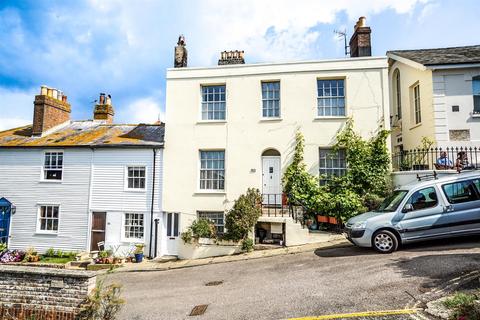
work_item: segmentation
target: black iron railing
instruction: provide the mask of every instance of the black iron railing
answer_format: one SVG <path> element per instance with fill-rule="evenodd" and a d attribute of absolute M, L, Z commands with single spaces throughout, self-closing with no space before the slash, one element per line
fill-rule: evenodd
<path fill-rule="evenodd" d="M 406 150 L 392 154 L 392 164 L 394 171 L 432 170 L 455 170 L 480 169 L 480 148 L 476 147 L 448 147 L 446 148 L 437 147 L 433 148 Z"/>
<path fill-rule="evenodd" d="M 283 203 L 283 195 L 281 194 L 262 194 L 262 214 L 269 216 L 271 216 L 278 217 L 276 216 L 282 217 L 285 215 L 289 216 L 288 215 L 288 211 L 285 207 Z"/>

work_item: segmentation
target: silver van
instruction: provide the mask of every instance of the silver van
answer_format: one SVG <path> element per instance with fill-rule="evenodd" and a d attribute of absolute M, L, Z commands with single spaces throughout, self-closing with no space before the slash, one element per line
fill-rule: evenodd
<path fill-rule="evenodd" d="M 356 245 L 362 247 L 372 247 L 382 253 L 392 253 L 402 244 L 425 240 L 460 236 L 476 234 L 480 234 L 480 172 L 476 171 L 437 178 L 436 174 L 426 177 L 419 177 L 417 182 L 400 187 L 384 200 L 377 210 L 358 215 L 348 220 L 345 226 L 345 232 L 346 238 Z"/>

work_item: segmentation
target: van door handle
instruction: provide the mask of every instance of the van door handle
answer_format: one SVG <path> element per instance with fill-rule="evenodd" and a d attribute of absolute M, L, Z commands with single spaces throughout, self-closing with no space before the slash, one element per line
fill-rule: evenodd
<path fill-rule="evenodd" d="M 442 211 L 447 212 L 452 212 L 454 209 L 452 205 L 447 205 L 449 206 L 444 206 L 444 210 Z"/>

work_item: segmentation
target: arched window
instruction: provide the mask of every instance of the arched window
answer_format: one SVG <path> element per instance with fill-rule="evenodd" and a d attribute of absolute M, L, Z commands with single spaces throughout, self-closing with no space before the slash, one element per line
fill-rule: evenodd
<path fill-rule="evenodd" d="M 474 104 L 474 108 L 473 113 L 476 114 L 480 114 L 480 75 L 472 78 L 472 88 Z"/>
<path fill-rule="evenodd" d="M 393 80 L 394 82 L 394 105 L 396 109 L 397 115 L 397 119 L 401 119 L 402 118 L 401 97 L 401 89 L 400 72 L 397 68 L 394 72 Z"/>

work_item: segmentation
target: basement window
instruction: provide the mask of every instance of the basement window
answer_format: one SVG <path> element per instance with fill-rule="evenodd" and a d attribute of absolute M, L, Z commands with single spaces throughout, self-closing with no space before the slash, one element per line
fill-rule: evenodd
<path fill-rule="evenodd" d="M 44 165 L 44 180 L 62 180 L 63 164 L 63 152 L 45 152 Z"/>

